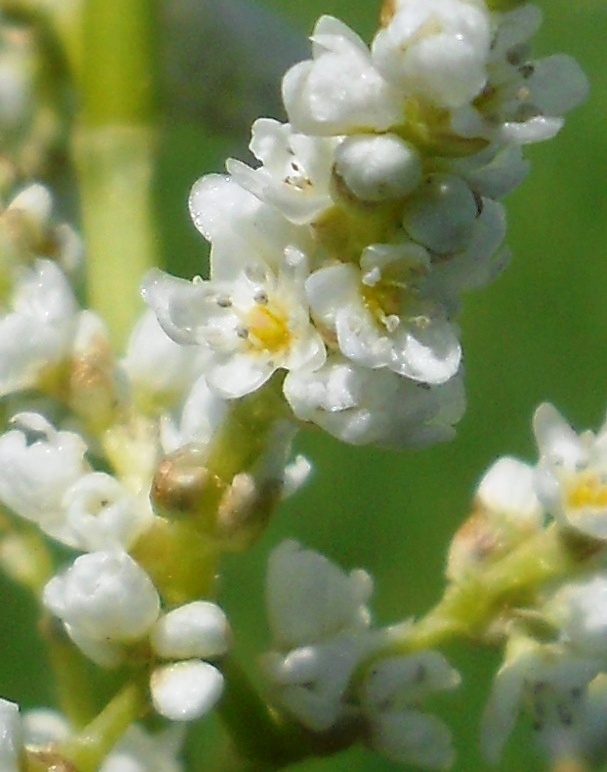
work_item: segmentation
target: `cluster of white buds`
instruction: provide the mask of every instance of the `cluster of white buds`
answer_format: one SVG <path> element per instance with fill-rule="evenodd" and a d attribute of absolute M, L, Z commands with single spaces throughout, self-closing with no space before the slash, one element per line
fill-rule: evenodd
<path fill-rule="evenodd" d="M 548 570 L 546 583 L 510 606 L 504 602 L 502 619 L 495 620 L 489 634 L 506 638 L 506 658 L 498 674 L 483 718 L 482 741 L 485 757 L 496 762 L 521 710 L 529 712 L 541 746 L 553 764 L 571 757 L 592 764 L 603 763 L 607 757 L 604 728 L 607 717 L 607 473 L 607 423 L 596 435 L 588 430 L 578 435 L 551 404 L 542 404 L 533 419 L 540 460 L 533 466 L 511 457 L 500 458 L 481 479 L 472 516 L 454 539 L 448 562 L 448 578 L 457 585 L 490 574 L 491 568 L 531 545 L 529 570 L 563 560 L 562 570 L 552 576 Z M 520 561 L 516 580 L 524 587 L 526 564 Z"/>
<path fill-rule="evenodd" d="M 504 207 L 497 200 L 517 185 L 527 171 L 519 146 L 552 137 L 563 123 L 562 114 L 584 98 L 587 84 L 576 63 L 565 55 L 532 61 L 527 40 L 540 22 L 540 12 L 527 4 L 507 12 L 493 11 L 481 0 L 399 0 L 385 5 L 383 25 L 369 48 L 344 24 L 328 15 L 319 20 L 312 35 L 313 59 L 296 64 L 284 77 L 282 91 L 289 124 L 262 118 L 254 124 L 250 149 L 261 164 L 254 169 L 235 159 L 227 162 L 228 176 L 209 175 L 196 182 L 189 201 L 195 226 L 211 243 L 211 278 L 189 282 L 156 272 L 147 277 L 143 293 L 167 333 L 179 343 L 204 349 L 206 382 L 223 399 L 239 398 L 262 387 L 279 370 L 287 371 L 282 384 L 285 398 L 297 420 L 315 423 L 346 442 L 397 447 L 425 444 L 450 437 L 464 409 L 460 343 L 454 319 L 462 292 L 488 283 L 506 264 Z"/>
<path fill-rule="evenodd" d="M 31 710 L 20 716 L 18 706 L 14 703 L 0 699 L 0 768 L 5 772 L 19 772 L 22 768 L 20 762 L 22 749 L 26 748 L 28 752 L 49 764 L 60 761 L 52 756 L 53 745 L 69 738 L 72 730 L 67 720 L 59 713 L 45 709 Z M 183 740 L 183 733 L 180 727 L 175 725 L 155 734 L 148 733 L 141 725 L 133 724 L 127 731 L 99 767 L 99 772 L 181 772 L 184 766 L 178 759 Z"/>
<path fill-rule="evenodd" d="M 272 650 L 262 657 L 262 670 L 269 683 L 273 700 L 305 727 L 326 741 L 350 743 L 358 739 L 394 761 L 438 769 L 450 766 L 454 757 L 449 729 L 439 719 L 422 711 L 423 701 L 435 692 L 455 688 L 459 683 L 459 676 L 438 652 L 428 651 L 402 656 L 378 656 L 391 640 L 402 635 L 409 623 L 391 628 L 375 629 L 371 626 L 371 616 L 366 604 L 372 592 L 372 578 L 362 569 L 346 574 L 322 555 L 302 548 L 295 542 L 287 541 L 278 546 L 270 556 L 266 587 L 269 624 L 273 639 Z"/>
<path fill-rule="evenodd" d="M 151 697 L 157 711 L 173 720 L 191 720 L 207 713 L 221 695 L 223 678 L 218 670 L 205 660 L 223 656 L 229 648 L 230 636 L 227 620 L 217 605 L 204 601 L 194 601 L 162 613 L 160 596 L 151 578 L 127 552 L 154 520 L 146 492 L 134 492 L 114 476 L 104 472 L 91 470 L 84 458 L 86 447 L 81 437 L 73 432 L 56 430 L 38 414 L 20 414 L 15 420 L 19 426 L 0 437 L 0 501 L 14 513 L 38 525 L 42 531 L 68 547 L 85 551 L 68 569 L 52 578 L 45 586 L 42 598 L 43 605 L 64 623 L 67 634 L 84 653 L 100 666 L 111 667 L 146 657 L 154 666 L 150 678 Z"/>

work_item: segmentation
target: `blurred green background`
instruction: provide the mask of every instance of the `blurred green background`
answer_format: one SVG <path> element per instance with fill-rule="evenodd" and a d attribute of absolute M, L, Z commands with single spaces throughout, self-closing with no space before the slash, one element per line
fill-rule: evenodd
<path fill-rule="evenodd" d="M 542 3 L 546 19 L 535 48 L 540 55 L 561 50 L 576 56 L 588 74 L 592 88 L 590 100 L 571 115 L 557 139 L 527 151 L 534 164 L 528 180 L 508 199 L 510 245 L 514 254 L 513 263 L 494 285 L 467 297 L 461 319 L 467 375 L 468 409 L 455 441 L 440 447 L 400 454 L 344 446 L 320 433 L 299 436 L 298 447 L 313 461 L 315 472 L 305 489 L 284 505 L 263 540 L 249 553 L 227 561 L 221 596 L 234 625 L 239 656 L 253 674 L 256 654 L 267 644 L 262 602 L 264 564 L 269 549 L 285 536 L 294 537 L 334 558 L 345 568 L 364 567 L 375 576 L 374 611 L 381 624 L 424 612 L 441 594 L 445 553 L 451 535 L 466 513 L 477 480 L 494 458 L 504 453 L 535 459 L 529 420 L 537 404 L 552 400 L 576 426 L 599 428 L 607 405 L 607 162 L 606 156 L 607 84 L 604 41 L 607 36 L 607 2 L 603 0 L 554 0 Z M 225 153 L 243 156 L 248 139 L 246 127 L 235 118 L 228 131 L 201 116 L 176 110 L 165 120 L 157 194 L 163 248 L 172 271 L 187 275 L 202 272 L 206 248 L 188 220 L 186 201 L 190 185 L 203 173 L 222 170 Z M 43 652 L 24 620 L 31 625 L 29 601 L 2 584 L 3 609 L 0 642 L 0 694 L 28 706 L 50 701 Z M 439 706 L 454 727 L 458 771 L 486 769 L 477 751 L 478 719 L 498 660 L 492 652 L 460 646 L 446 653 L 463 674 L 464 688 L 439 700 Z M 265 0 L 264 5 L 304 38 L 320 13 L 332 13 L 347 22 L 368 40 L 375 29 L 380 0 Z M 336 758 L 300 764 L 300 770 L 371 771 L 398 768 L 360 748 Z M 542 769 L 523 727 L 512 737 L 500 768 L 510 771 Z M 194 744 L 209 749 L 216 720 L 205 721 Z M 262 35 L 256 56 L 272 56 Z M 254 33 L 247 41 L 248 50 L 255 49 L 257 38 Z M 278 82 L 268 88 L 278 94 Z"/>

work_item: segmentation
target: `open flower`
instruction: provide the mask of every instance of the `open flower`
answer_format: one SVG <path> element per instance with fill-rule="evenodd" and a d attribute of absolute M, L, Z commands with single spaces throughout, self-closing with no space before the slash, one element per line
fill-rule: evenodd
<path fill-rule="evenodd" d="M 171 337 L 181 343 L 198 344 L 207 347 L 212 355 L 207 366 L 206 377 L 211 388 L 224 398 L 237 398 L 253 391 L 263 385 L 277 369 L 294 370 L 319 368 L 325 360 L 325 345 L 311 323 L 302 282 L 298 277 L 302 265 L 288 266 L 277 274 L 261 264 L 251 262 L 234 282 L 204 281 L 191 283 L 164 275 L 158 271 L 150 274 L 144 287 L 144 296 L 158 314 L 160 322 Z"/>
<path fill-rule="evenodd" d="M 375 244 L 364 249 L 359 266 L 348 263 L 327 266 L 316 271 L 306 280 L 306 290 L 315 319 L 335 334 L 340 351 L 346 358 L 370 368 L 386 367 L 398 374 L 414 380 L 432 384 L 442 383 L 450 379 L 458 370 L 461 352 L 454 328 L 445 317 L 440 307 L 420 297 L 418 288 L 430 265 L 427 252 L 417 245 L 407 242 L 399 245 Z"/>
<path fill-rule="evenodd" d="M 597 435 L 589 431 L 578 435 L 551 404 L 542 404 L 534 415 L 534 430 L 540 453 L 540 460 L 537 468 L 536 483 L 538 496 L 550 514 L 563 526 L 601 540 L 607 539 L 607 430 L 604 426 Z"/>

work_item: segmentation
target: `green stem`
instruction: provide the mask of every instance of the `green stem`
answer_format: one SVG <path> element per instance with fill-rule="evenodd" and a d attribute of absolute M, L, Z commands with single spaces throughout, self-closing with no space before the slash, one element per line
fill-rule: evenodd
<path fill-rule="evenodd" d="M 226 687 L 221 701 L 218 707 L 220 715 L 228 729 L 240 756 L 248 761 L 258 760 L 267 764 L 266 769 L 270 770 L 278 768 L 284 763 L 283 747 L 284 741 L 280 734 L 279 727 L 273 714 L 257 693 L 244 672 L 231 656 L 222 663 L 222 670 L 226 679 Z"/>
<path fill-rule="evenodd" d="M 423 617 L 397 641 L 389 644 L 388 649 L 395 654 L 436 647 L 457 637 L 482 638 L 488 627 L 510 608 L 526 604 L 545 583 L 556 578 L 573 574 L 595 553 L 596 544 L 581 540 L 577 540 L 555 525 L 529 539 L 508 555 L 466 580 L 449 586 L 440 602 Z"/>
<path fill-rule="evenodd" d="M 95 772 L 112 748 L 131 724 L 142 717 L 148 710 L 147 689 L 147 680 L 142 679 L 138 681 L 131 681 L 113 698 L 99 715 L 94 719 L 79 733 L 59 745 L 58 750 L 62 758 L 72 763 L 77 772 Z"/>
<path fill-rule="evenodd" d="M 122 344 L 141 309 L 139 286 L 143 273 L 157 262 L 151 184 L 156 141 L 155 112 L 154 2 L 148 0 L 88 0 L 83 9 L 81 72 L 75 81 L 81 86 L 81 108 L 73 143 L 73 152 L 80 183 L 82 219 L 87 251 L 87 284 L 90 306 L 102 315 L 108 325 L 114 344 Z"/>
<path fill-rule="evenodd" d="M 98 705 L 90 687 L 90 666 L 84 657 L 68 638 L 57 622 L 46 616 L 41 623 L 40 628 L 46 644 L 55 680 L 55 686 L 61 711 L 67 718 L 73 727 L 80 728 L 92 719 L 98 712 Z"/>
<path fill-rule="evenodd" d="M 240 399 L 229 402 L 227 414 L 212 440 L 206 463 L 207 469 L 228 484 L 236 474 L 250 469 L 261 456 L 268 451 L 268 438 L 274 427 L 276 420 L 281 418 L 285 413 L 285 403 L 281 393 L 282 379 L 275 376 L 267 385 L 255 392 Z"/>

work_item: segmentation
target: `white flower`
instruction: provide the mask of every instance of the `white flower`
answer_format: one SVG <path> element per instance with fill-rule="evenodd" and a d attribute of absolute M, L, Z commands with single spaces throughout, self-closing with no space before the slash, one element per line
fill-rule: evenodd
<path fill-rule="evenodd" d="M 467 247 L 474 231 L 474 224 L 480 213 L 478 201 L 469 186 L 460 178 L 453 175 L 438 173 L 426 176 L 423 184 L 408 201 L 404 210 L 403 223 L 410 237 L 432 251 L 441 255 L 461 251 Z"/>
<path fill-rule="evenodd" d="M 58 740 L 64 740 L 68 738 L 71 732 L 71 728 L 66 718 L 56 711 L 48 708 L 38 708 L 29 710 L 22 716 L 22 726 L 25 743 L 30 747 L 38 748 L 46 746 Z"/>
<path fill-rule="evenodd" d="M 359 134 L 347 137 L 337 147 L 335 153 L 335 172 L 351 192 L 363 201 L 379 201 L 406 196 L 412 193 L 422 180 L 421 158 L 415 147 L 394 134 Z"/>
<path fill-rule="evenodd" d="M 297 250 L 305 254 L 311 249 L 312 241 L 306 228 L 292 224 L 275 207 L 264 202 L 242 187 L 231 176 L 213 174 L 202 177 L 194 184 L 189 199 L 189 211 L 195 226 L 204 237 L 211 242 L 211 278 L 218 280 L 235 280 L 253 257 L 276 271 L 283 265 L 288 253 Z"/>
<path fill-rule="evenodd" d="M 372 46 L 373 63 L 389 82 L 398 87 L 407 95 L 413 95 L 440 107 L 453 108 L 471 101 L 482 89 L 486 80 L 486 66 L 491 39 L 489 13 L 481 5 L 459 0 L 408 0 L 399 4 L 389 24 L 377 34 Z"/>
<path fill-rule="evenodd" d="M 0 216 L 0 243 L 2 250 L 0 261 L 7 275 L 3 277 L 0 286 L 8 288 L 14 280 L 20 266 L 34 262 L 35 258 L 51 258 L 69 275 L 73 274 L 81 264 L 83 255 L 82 241 L 71 226 L 64 224 L 56 225 L 52 222 L 53 198 L 48 189 L 39 183 L 32 183 L 15 195 Z"/>
<path fill-rule="evenodd" d="M 428 295 L 440 298 L 451 314 L 458 310 L 460 294 L 486 285 L 496 278 L 506 266 L 510 258 L 510 251 L 504 247 L 500 248 L 506 232 L 506 222 L 504 206 L 489 199 L 482 199 L 482 211 L 474 222 L 471 234 L 464 251 L 440 257 L 432 265 L 432 269 L 427 279 L 426 290 Z"/>
<path fill-rule="evenodd" d="M 375 643 L 375 636 L 369 632 L 370 614 L 365 604 L 372 591 L 372 580 L 366 572 L 358 569 L 347 574 L 319 553 L 303 549 L 294 541 L 285 541 L 272 551 L 269 559 L 266 583 L 266 599 L 269 624 L 273 640 L 273 649 L 261 658 L 261 667 L 272 688 L 273 698 L 312 731 L 325 731 L 356 713 L 345 697 L 354 670 L 365 655 L 371 651 Z"/>
<path fill-rule="evenodd" d="M 276 274 L 261 264 L 250 263 L 233 282 L 203 281 L 192 283 L 154 272 L 149 275 L 144 287 L 144 296 L 157 313 L 160 323 L 171 337 L 179 342 L 203 345 L 212 352 L 205 375 L 210 386 L 220 396 L 227 399 L 242 397 L 263 385 L 277 369 L 296 370 L 305 368 L 316 369 L 322 365 L 326 356 L 324 343 L 310 322 L 301 275 L 302 265 L 287 266 Z"/>
<path fill-rule="evenodd" d="M 439 654 L 433 652 L 379 659 L 365 669 L 365 662 L 376 657 L 394 640 L 401 640 L 410 623 L 380 630 L 371 630 L 369 612 L 365 604 L 372 589 L 370 577 L 363 571 L 353 571 L 348 575 L 320 554 L 300 548 L 296 542 L 286 541 L 273 551 L 269 561 L 266 591 L 269 620 L 275 647 L 261 658 L 262 670 L 271 687 L 274 700 L 308 729 L 315 732 L 346 731 L 359 732 L 362 739 L 392 760 L 438 767 L 446 766 L 453 756 L 448 729 L 438 720 L 421 712 L 420 703 L 431 693 L 456 686 L 460 678 Z"/>
<path fill-rule="evenodd" d="M 117 479 L 103 472 L 92 472 L 81 477 L 66 491 L 62 501 L 65 512 L 65 527 L 72 535 L 67 537 L 73 546 L 91 552 L 120 547 L 127 549 L 131 546 L 151 522 L 152 514 L 146 497 L 136 497 L 127 491 Z"/>
<path fill-rule="evenodd" d="M 263 655 L 260 662 L 263 674 L 271 686 L 274 699 L 295 716 L 300 722 L 313 731 L 325 731 L 358 713 L 355 706 L 345 698 L 354 671 L 361 660 L 371 649 L 370 636 L 362 632 L 358 634 L 342 633 L 323 641 L 294 648 L 286 653 L 271 651 Z"/>
<path fill-rule="evenodd" d="M 122 649 L 120 645 L 131 643 L 147 635 L 159 615 L 160 601 L 152 581 L 141 567 L 125 552 L 97 552 L 79 556 L 66 571 L 50 580 L 44 589 L 43 600 L 45 607 L 64 622 L 67 632 L 77 645 L 89 656 L 101 665 L 110 665 L 119 661 Z"/>
<path fill-rule="evenodd" d="M 282 87 L 283 100 L 291 123 L 295 130 L 315 135 L 336 135 L 365 129 L 383 131 L 403 120 L 403 103 L 398 91 L 391 86 L 374 67 L 368 48 L 358 36 L 347 26 L 333 17 L 323 15 L 317 23 L 312 36 L 313 48 L 313 60 L 299 63 L 289 70 L 284 77 Z"/>
<path fill-rule="evenodd" d="M 228 650 L 230 643 L 230 628 L 225 614 L 216 604 L 206 601 L 195 601 L 172 610 L 161 616 L 152 629 L 150 636 L 151 644 L 156 654 L 166 659 L 212 658 L 225 654 Z"/>
<path fill-rule="evenodd" d="M 537 410 L 534 417 L 534 429 L 540 453 L 536 482 L 538 496 L 548 511 L 561 525 L 601 540 L 607 539 L 607 428 L 603 428 L 597 436 L 588 431 L 578 435 L 562 417 L 554 407 L 544 403 Z"/>
<path fill-rule="evenodd" d="M 208 713 L 220 699 L 223 689 L 223 676 L 213 665 L 200 660 L 192 659 L 156 668 L 151 676 L 150 687 L 153 704 L 158 713 L 173 721 L 189 721 L 194 720 Z"/>
<path fill-rule="evenodd" d="M 312 137 L 293 132 L 289 124 L 282 124 L 272 119 L 258 119 L 253 125 L 250 149 L 263 165 L 256 169 L 252 169 L 241 162 L 233 159 L 227 162 L 227 169 L 235 181 L 260 199 L 278 208 L 289 221 L 299 224 L 310 222 L 333 203 L 329 191 L 335 141 L 325 138 Z"/>
<path fill-rule="evenodd" d="M 491 55 L 488 64 L 488 81 L 482 95 L 471 105 L 466 105 L 453 113 L 452 122 L 453 129 L 464 136 L 479 136 L 494 141 L 521 144 L 546 140 L 554 136 L 563 125 L 562 115 L 583 101 L 588 93 L 588 83 L 578 64 L 569 56 L 559 54 L 535 61 L 529 59 L 528 40 L 541 24 L 541 14 L 538 8 L 530 4 L 524 4 L 502 16 L 493 42 Z"/>
<path fill-rule="evenodd" d="M 13 421 L 20 428 L 11 430 L 0 437 L 0 500 L 18 515 L 35 523 L 45 532 L 70 546 L 76 546 L 74 536 L 66 525 L 63 499 L 67 490 L 81 479 L 89 470 L 84 458 L 86 447 L 79 435 L 71 432 L 57 431 L 40 415 L 31 413 L 14 416 Z"/>
<path fill-rule="evenodd" d="M 600 670 L 600 664 L 595 660 L 579 656 L 561 645 L 541 645 L 528 638 L 510 638 L 506 659 L 496 676 L 491 694 L 483 715 L 481 730 L 481 745 L 484 756 L 492 763 L 497 762 L 507 739 L 513 729 L 520 710 L 525 707 L 532 717 L 539 741 L 553 759 L 570 754 L 576 756 L 580 733 L 588 719 L 587 701 L 587 687 Z"/>
<path fill-rule="evenodd" d="M 538 529 L 543 521 L 543 509 L 537 497 L 534 486 L 534 471 L 532 467 L 512 457 L 503 457 L 494 463 L 484 475 L 477 488 L 477 499 L 482 506 L 496 516 L 515 522 L 519 526 L 527 528 L 531 531 Z"/>
<path fill-rule="evenodd" d="M 285 395 L 296 416 L 301 420 L 315 423 L 342 441 L 357 445 L 371 443 L 386 447 L 400 448 L 421 446 L 450 439 L 454 434 L 453 426 L 461 417 L 466 406 L 461 378 L 456 376 L 445 384 L 430 387 L 397 375 L 386 369 L 371 370 L 334 355 L 324 366 L 315 372 L 290 373 L 284 383 Z"/>
<path fill-rule="evenodd" d="M 0 320 L 0 394 L 7 394 L 17 390 L 36 386 L 44 370 L 48 370 L 50 365 L 57 365 L 69 355 L 73 339 L 77 329 L 78 317 L 75 298 L 65 276 L 55 263 L 47 260 L 37 260 L 32 267 L 24 267 L 15 284 L 11 300 L 11 307 Z"/>
<path fill-rule="evenodd" d="M 266 583 L 266 600 L 269 623 L 275 645 L 282 650 L 302 645 L 320 642 L 340 633 L 365 629 L 369 623 L 369 613 L 365 604 L 372 592 L 372 580 L 365 571 L 359 570 L 346 574 L 319 553 L 301 548 L 297 542 L 288 540 L 284 542 L 273 551 L 269 559 Z"/>
<path fill-rule="evenodd" d="M 459 674 L 453 670 L 441 655 L 431 650 L 407 656 L 386 658 L 378 661 L 365 679 L 362 686 L 361 704 L 370 726 L 370 743 L 372 747 L 393 761 L 433 768 L 446 769 L 452 765 L 454 758 L 450 732 L 443 722 L 420 709 L 424 699 L 435 692 L 454 688 L 460 684 Z"/>
<path fill-rule="evenodd" d="M 21 737 L 21 725 L 18 705 L 0 698 L 0 767 L 3 772 L 19 772 L 21 766 L 19 761 L 21 753 L 22 740 Z"/>
<path fill-rule="evenodd" d="M 439 306 L 419 296 L 418 288 L 429 267 L 428 253 L 417 245 L 406 242 L 400 245 L 374 244 L 364 250 L 358 267 L 352 264 L 331 265 L 315 271 L 306 281 L 306 291 L 314 317 L 319 323 L 335 333 L 340 351 L 349 359 L 370 368 L 386 367 L 402 376 L 430 384 L 443 383 L 455 375 L 460 365 L 461 350 L 454 328 L 444 316 Z"/>
<path fill-rule="evenodd" d="M 607 664 L 607 576 L 600 574 L 591 578 L 563 585 L 550 599 L 544 610 L 550 620 L 559 627 L 563 639 L 567 641 L 581 654 L 599 657 Z"/>

